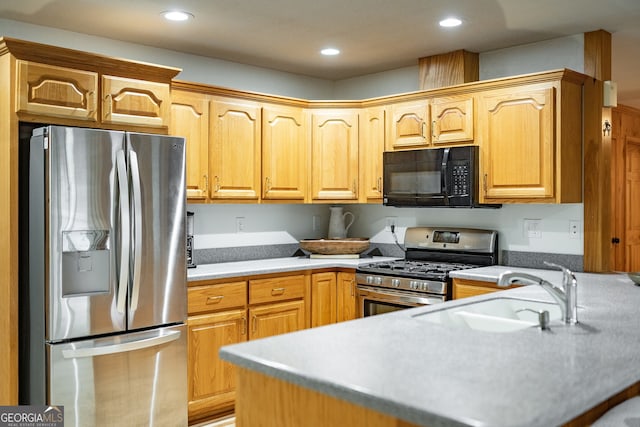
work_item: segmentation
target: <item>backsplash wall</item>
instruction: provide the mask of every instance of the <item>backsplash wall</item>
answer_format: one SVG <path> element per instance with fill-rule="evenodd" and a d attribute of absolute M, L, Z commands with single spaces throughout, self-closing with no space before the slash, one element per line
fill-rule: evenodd
<path fill-rule="evenodd" d="M 403 242 L 404 228 L 414 226 L 449 226 L 493 229 L 499 231 L 499 247 L 502 252 L 502 263 L 523 266 L 539 266 L 543 258 L 548 259 L 550 253 L 569 257 L 566 263 L 576 270 L 582 270 L 583 240 L 583 204 L 545 205 L 506 205 L 499 209 L 415 209 L 356 204 L 341 206 L 355 215 L 354 225 L 349 229 L 348 237 L 370 237 L 373 246 L 384 248 L 385 255 L 398 256 L 393 237 L 386 225 L 389 220 L 396 224 L 396 232 L 399 242 Z M 195 213 L 194 225 L 196 258 L 197 263 L 232 261 L 245 258 L 284 257 L 293 255 L 299 239 L 322 238 L 327 236 L 329 216 L 329 205 L 309 204 L 284 204 L 273 205 L 259 204 L 201 205 L 188 205 L 188 210 Z M 540 238 L 530 237 L 524 231 L 524 219 L 538 221 Z M 578 221 L 578 238 L 570 237 L 569 228 L 570 221 Z"/>

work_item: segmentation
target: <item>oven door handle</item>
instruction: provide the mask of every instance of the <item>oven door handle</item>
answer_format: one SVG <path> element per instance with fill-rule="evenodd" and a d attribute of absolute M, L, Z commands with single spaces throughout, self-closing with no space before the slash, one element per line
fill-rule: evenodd
<path fill-rule="evenodd" d="M 444 302 L 444 297 L 425 297 L 410 295 L 406 293 L 381 290 L 358 286 L 358 297 L 366 297 L 368 296 L 374 298 L 379 301 L 394 303 L 406 303 L 420 305 L 431 305 Z"/>

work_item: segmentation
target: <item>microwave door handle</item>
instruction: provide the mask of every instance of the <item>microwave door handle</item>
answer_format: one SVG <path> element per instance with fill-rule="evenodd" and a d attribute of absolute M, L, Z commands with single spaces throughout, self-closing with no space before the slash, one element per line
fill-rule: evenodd
<path fill-rule="evenodd" d="M 448 180 L 448 160 L 449 156 L 450 148 L 443 148 L 443 154 L 441 166 L 441 192 L 444 198 L 444 204 L 449 206 L 449 196 L 448 187 L 449 189 Z"/>
<path fill-rule="evenodd" d="M 126 296 L 127 292 L 129 271 L 130 241 L 130 212 L 129 201 L 128 178 L 124 151 L 118 151 L 116 155 L 116 164 L 119 189 L 120 219 L 120 235 L 121 243 L 119 280 L 116 301 L 116 308 L 119 313 L 125 313 Z"/>

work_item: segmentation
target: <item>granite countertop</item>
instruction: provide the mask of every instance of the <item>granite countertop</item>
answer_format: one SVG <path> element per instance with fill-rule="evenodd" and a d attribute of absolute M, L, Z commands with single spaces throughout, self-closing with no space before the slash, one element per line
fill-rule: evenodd
<path fill-rule="evenodd" d="M 625 275 L 577 273 L 578 286 L 579 324 L 571 327 L 552 320 L 549 332 L 531 328 L 512 333 L 481 332 L 430 323 L 414 318 L 418 314 L 442 309 L 442 305 L 425 306 L 223 347 L 220 357 L 236 364 L 423 426 L 541 426 L 560 425 L 584 413 L 599 403 L 640 380 L 640 316 L 636 315 L 640 306 L 640 290 Z M 456 272 L 459 277 L 495 282 L 502 271 L 511 270 L 537 273 L 556 283 L 561 280 L 561 272 L 500 267 L 487 267 Z M 550 296 L 538 285 L 502 291 L 504 296 L 551 300 Z M 496 297 L 495 293 L 444 303 L 452 306 Z"/>
<path fill-rule="evenodd" d="M 188 281 L 208 280 L 222 278 L 273 273 L 329 268 L 357 268 L 358 265 L 376 262 L 393 260 L 398 258 L 388 257 L 380 257 L 379 256 L 364 258 L 329 258 L 315 259 L 304 257 L 293 257 L 231 262 L 199 265 L 195 268 L 188 269 L 187 273 Z"/>

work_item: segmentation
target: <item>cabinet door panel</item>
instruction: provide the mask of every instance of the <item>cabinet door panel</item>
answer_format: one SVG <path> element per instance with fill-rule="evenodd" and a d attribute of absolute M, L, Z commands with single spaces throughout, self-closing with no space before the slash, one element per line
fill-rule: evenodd
<path fill-rule="evenodd" d="M 358 196 L 358 113 L 354 111 L 328 111 L 326 112 L 313 112 L 312 117 L 312 198 L 316 200 L 355 200 Z"/>
<path fill-rule="evenodd" d="M 78 70 L 18 60 L 17 65 L 17 99 L 16 112 L 71 118 L 95 122 L 97 118 L 97 103 L 98 77 L 97 73 Z"/>
<path fill-rule="evenodd" d="M 432 117 L 432 142 L 434 145 L 443 144 L 448 144 L 458 142 L 468 142 L 474 140 L 474 99 L 471 97 L 451 97 L 449 98 L 436 98 L 431 101 Z"/>
<path fill-rule="evenodd" d="M 482 152 L 481 162 L 485 201 L 495 198 L 549 198 L 554 196 L 554 137 L 555 133 L 554 112 L 554 88 L 537 89 L 502 92 L 492 95 L 481 96 L 481 120 L 483 125 Z"/>
<path fill-rule="evenodd" d="M 361 201 L 380 201 L 382 198 L 382 159 L 385 148 L 386 136 L 386 110 L 383 108 L 369 108 L 364 110 L 361 116 L 362 120 L 360 144 L 359 148 L 361 161 L 360 168 L 360 183 L 362 194 Z"/>
<path fill-rule="evenodd" d="M 312 275 L 311 294 L 311 327 L 313 327 L 336 323 L 337 319 L 337 286 L 336 273 L 329 272 L 323 273 L 316 273 Z"/>
<path fill-rule="evenodd" d="M 355 319 L 357 316 L 357 303 L 355 273 L 339 272 L 337 274 L 337 321 L 340 322 Z"/>
<path fill-rule="evenodd" d="M 210 146 L 211 182 L 210 197 L 214 199 L 258 199 L 260 191 L 261 131 L 261 110 L 258 104 L 216 100 L 211 102 L 211 137 Z"/>
<path fill-rule="evenodd" d="M 242 309 L 200 316 L 189 317 L 188 322 L 189 346 L 188 379 L 189 419 L 201 418 L 224 408 L 232 408 L 235 396 L 235 366 L 219 358 L 218 353 L 222 346 L 246 341 L 246 310 Z"/>
<path fill-rule="evenodd" d="M 209 101 L 207 95 L 174 90 L 171 95 L 172 101 L 170 135 L 186 137 L 186 162 L 187 168 L 186 173 L 187 199 L 205 199 L 207 196 L 209 179 L 208 174 L 209 163 L 208 158 L 209 140 L 208 136 L 209 124 Z"/>
<path fill-rule="evenodd" d="M 391 133 L 389 150 L 422 148 L 427 147 L 430 143 L 429 116 L 428 104 L 426 100 L 425 101 L 411 102 L 396 104 L 391 107 Z"/>
<path fill-rule="evenodd" d="M 301 108 L 278 106 L 263 106 L 262 173 L 263 180 L 262 197 L 267 200 L 303 200 L 306 193 L 307 169 L 307 138 L 305 137 L 304 112 Z"/>
<path fill-rule="evenodd" d="M 103 102 L 102 115 L 102 122 L 106 123 L 139 125 L 149 127 L 168 127 L 170 114 L 170 89 L 169 84 L 104 75 L 102 79 Z"/>
<path fill-rule="evenodd" d="M 304 301 L 298 300 L 279 303 L 269 304 L 262 306 L 252 307 L 248 310 L 251 323 L 250 334 L 250 339 L 257 339 L 286 333 L 304 329 Z"/>

